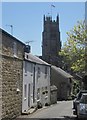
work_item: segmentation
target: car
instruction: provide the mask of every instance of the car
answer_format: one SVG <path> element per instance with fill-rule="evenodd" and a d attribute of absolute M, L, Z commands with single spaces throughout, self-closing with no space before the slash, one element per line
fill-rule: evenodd
<path fill-rule="evenodd" d="M 82 93 L 82 95 L 78 105 L 77 106 L 77 117 L 80 118 L 87 118 L 87 93 Z"/>
<path fill-rule="evenodd" d="M 80 100 L 83 93 L 87 93 L 87 90 L 80 90 L 79 93 L 78 93 L 73 101 L 73 114 L 76 115 L 77 115 L 77 105 L 78 105 Z"/>

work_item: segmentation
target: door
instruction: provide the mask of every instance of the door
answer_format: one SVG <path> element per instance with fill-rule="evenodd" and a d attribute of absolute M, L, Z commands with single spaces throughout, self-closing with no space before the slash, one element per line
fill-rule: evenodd
<path fill-rule="evenodd" d="M 27 96 L 27 85 L 26 82 L 23 86 L 23 99 L 22 106 L 22 110 L 23 114 L 25 111 L 26 113 L 28 109 L 27 105 L 28 101 Z"/>
<path fill-rule="evenodd" d="M 35 103 L 35 67 L 34 65 L 33 77 L 33 103 Z"/>
<path fill-rule="evenodd" d="M 28 84 L 28 107 L 30 107 L 30 84 Z"/>

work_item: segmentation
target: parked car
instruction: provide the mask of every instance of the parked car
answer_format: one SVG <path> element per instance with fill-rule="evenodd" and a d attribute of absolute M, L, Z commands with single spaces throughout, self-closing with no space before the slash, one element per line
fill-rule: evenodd
<path fill-rule="evenodd" d="M 83 93 L 87 93 L 87 90 L 80 90 L 79 93 L 78 93 L 73 101 L 73 114 L 76 115 L 77 115 L 77 105 L 78 105 L 80 100 Z"/>
<path fill-rule="evenodd" d="M 82 95 L 78 105 L 77 106 L 77 117 L 80 118 L 87 118 L 87 93 L 82 93 Z"/>

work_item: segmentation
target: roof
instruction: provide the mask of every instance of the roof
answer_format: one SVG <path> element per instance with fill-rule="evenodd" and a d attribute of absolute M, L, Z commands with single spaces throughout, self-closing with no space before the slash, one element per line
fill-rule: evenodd
<path fill-rule="evenodd" d="M 55 72 L 59 72 L 57 73 L 67 78 L 70 78 L 74 77 L 60 68 L 55 66 L 50 67 L 55 70 L 57 71 Z"/>
<path fill-rule="evenodd" d="M 9 37 L 19 42 L 25 46 L 25 44 L 21 41 L 19 40 L 15 37 L 10 34 L 4 30 L 0 28 L 0 33 L 2 34 L 3 33 Z"/>
<path fill-rule="evenodd" d="M 30 53 L 25 53 L 25 60 L 27 60 L 31 62 L 38 63 L 38 64 L 50 66 L 50 64 L 49 64 L 38 57 L 34 55 L 33 55 Z"/>

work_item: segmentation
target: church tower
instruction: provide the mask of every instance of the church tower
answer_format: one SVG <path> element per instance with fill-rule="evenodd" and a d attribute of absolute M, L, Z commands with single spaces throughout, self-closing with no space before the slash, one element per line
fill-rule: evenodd
<path fill-rule="evenodd" d="M 45 16 L 44 14 L 43 25 L 42 40 L 42 59 L 51 64 L 54 65 L 58 66 L 58 61 L 59 57 L 58 54 L 61 48 L 60 34 L 59 27 L 59 17 L 57 14 L 56 20 L 52 20 L 52 17 L 50 16 Z"/>

